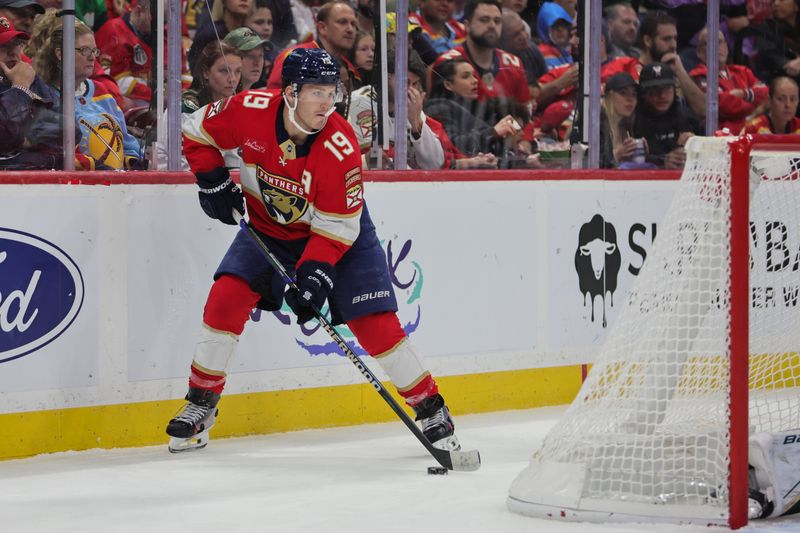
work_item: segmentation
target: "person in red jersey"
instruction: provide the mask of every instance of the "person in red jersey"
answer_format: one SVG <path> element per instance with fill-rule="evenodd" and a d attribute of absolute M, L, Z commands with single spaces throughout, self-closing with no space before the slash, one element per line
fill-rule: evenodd
<path fill-rule="evenodd" d="M 719 68 L 719 129 L 727 128 L 731 134 L 736 134 L 744 127 L 747 117 L 753 115 L 760 106 L 766 102 L 769 96 L 769 89 L 748 67 L 741 65 L 727 64 L 728 56 L 728 46 L 723 34 L 719 31 L 719 55 L 718 60 Z M 706 27 L 698 34 L 697 53 L 701 63 L 689 73 L 692 77 L 705 92 L 707 88 L 707 65 L 706 51 L 708 31 Z"/>
<path fill-rule="evenodd" d="M 279 89 L 281 85 L 281 76 L 283 62 L 294 49 L 301 48 L 311 49 L 312 48 L 323 49 L 336 59 L 339 64 L 345 67 L 343 81 L 347 91 L 360 87 L 362 82 L 358 69 L 347 58 L 355 43 L 357 31 L 357 21 L 354 9 L 346 2 L 339 0 L 324 4 L 317 14 L 316 22 L 317 38 L 312 41 L 289 48 L 277 56 L 267 83 L 267 89 Z"/>
<path fill-rule="evenodd" d="M 741 133 L 746 134 L 800 134 L 800 119 L 796 116 L 798 108 L 798 84 L 794 79 L 787 76 L 776 76 L 769 85 L 769 98 L 768 111 L 756 117 L 747 123 Z"/>
<path fill-rule="evenodd" d="M 249 90 L 198 109 L 184 126 L 184 152 L 200 187 L 199 198 L 206 215 L 234 225 L 233 210 L 243 213 L 246 202 L 251 224 L 291 274 L 296 274 L 298 289 L 285 291 L 285 283 L 264 258 L 245 230 L 240 230 L 218 268 L 204 309 L 203 324 L 191 367 L 187 403 L 167 426 L 171 451 L 181 451 L 206 445 L 208 431 L 213 425 L 231 358 L 252 309 L 279 310 L 285 298 L 301 324 L 315 317 L 314 310 L 328 301 L 333 324 L 346 323 L 367 353 L 376 358 L 408 405 L 414 409 L 426 437 L 436 446 L 453 451 L 460 448 L 449 412 L 434 380 L 404 332 L 396 314 L 397 305 L 385 257 L 363 198 L 360 152 L 352 127 L 333 109 L 341 94 L 338 62 L 324 49 L 294 49 L 282 65 L 282 90 Z M 231 180 L 219 150 L 242 148 L 241 182 L 245 193 Z"/>
<path fill-rule="evenodd" d="M 441 62 L 459 57 L 465 57 L 474 67 L 478 76 L 478 100 L 482 101 L 496 97 L 512 98 L 526 105 L 531 98 L 525 71 L 520 58 L 497 47 L 500 39 L 502 24 L 502 14 L 500 0 L 470 0 L 465 9 L 465 24 L 467 31 L 466 42 L 441 55 L 434 63 L 434 68 Z"/>

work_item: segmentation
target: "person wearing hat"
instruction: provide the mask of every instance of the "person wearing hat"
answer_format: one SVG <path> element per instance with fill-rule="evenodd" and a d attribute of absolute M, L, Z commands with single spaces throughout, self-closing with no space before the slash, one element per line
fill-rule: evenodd
<path fill-rule="evenodd" d="M 17 30 L 30 34 L 33 29 L 33 25 L 36 15 L 44 13 L 44 8 L 38 3 L 32 0 L 0 0 L 0 16 L 5 17 Z"/>
<path fill-rule="evenodd" d="M 683 146 L 688 138 L 700 132 L 700 124 L 691 114 L 684 101 L 676 96 L 676 78 L 674 72 L 667 64 L 657 62 L 646 65 L 642 70 L 639 78 L 640 96 L 634 120 L 634 138 L 645 138 L 649 151 L 646 160 L 666 169 L 682 169 L 685 163 L 686 155 Z"/>
<path fill-rule="evenodd" d="M 633 123 L 637 102 L 637 83 L 628 72 L 619 72 L 607 80 L 605 87 L 605 92 L 601 103 L 600 144 L 600 168 L 616 168 L 627 162 L 633 162 L 634 157 L 644 156 L 643 140 L 633 138 Z M 637 155 L 637 150 L 642 150 Z"/>
<path fill-rule="evenodd" d="M 254 87 L 262 78 L 264 70 L 265 60 L 265 52 L 264 45 L 267 41 L 263 39 L 252 29 L 245 27 L 240 27 L 228 33 L 223 40 L 237 49 L 242 53 L 242 66 L 241 79 L 239 90 L 248 90 Z"/>
<path fill-rule="evenodd" d="M 61 168 L 63 161 L 63 137 L 60 122 L 61 109 L 59 93 L 36 75 L 33 67 L 22 59 L 22 50 L 29 38 L 27 33 L 17 30 L 7 17 L 0 16 L 0 169 L 48 169 Z M 76 140 L 81 138 L 78 129 Z"/>

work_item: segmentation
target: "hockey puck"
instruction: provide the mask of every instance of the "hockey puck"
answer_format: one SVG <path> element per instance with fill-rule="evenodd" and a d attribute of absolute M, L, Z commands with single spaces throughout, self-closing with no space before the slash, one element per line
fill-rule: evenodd
<path fill-rule="evenodd" d="M 448 469 L 444 467 L 438 466 L 431 466 L 433 467 L 428 467 L 427 472 L 430 475 L 447 475 L 448 473 Z"/>

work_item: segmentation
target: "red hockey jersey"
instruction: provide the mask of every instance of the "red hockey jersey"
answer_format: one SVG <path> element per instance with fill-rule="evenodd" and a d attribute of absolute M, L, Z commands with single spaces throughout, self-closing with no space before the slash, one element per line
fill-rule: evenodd
<path fill-rule="evenodd" d="M 526 104 L 530 101 L 531 97 L 525 70 L 519 57 L 515 55 L 496 48 L 494 52 L 493 66 L 485 72 L 477 66 L 466 49 L 466 44 L 462 44 L 439 56 L 434 63 L 434 67 L 444 61 L 460 57 L 464 57 L 472 64 L 476 71 L 478 79 L 478 101 L 484 101 L 490 98 L 501 97 L 513 98 L 521 103 Z"/>
<path fill-rule="evenodd" d="M 220 151 L 242 147 L 241 181 L 251 222 L 260 231 L 277 239 L 286 240 L 310 238 L 298 263 L 308 260 L 320 261 L 335 264 L 350 247 L 359 234 L 363 197 L 360 154 L 355 134 L 347 121 L 334 112 L 320 132 L 309 137 L 303 145 L 296 146 L 286 132 L 283 119 L 284 102 L 279 91 L 250 90 L 210 104 L 193 113 L 183 127 L 185 155 L 193 172 L 204 172 L 225 165 Z"/>
<path fill-rule="evenodd" d="M 719 71 L 719 128 L 728 128 L 732 134 L 737 134 L 744 127 L 747 117 L 769 98 L 769 87 L 758 79 L 750 69 L 741 65 L 728 65 Z M 701 64 L 690 72 L 690 75 L 705 92 L 707 85 L 707 72 L 706 65 Z M 738 89 L 742 92 L 742 96 L 735 95 L 731 92 Z"/>

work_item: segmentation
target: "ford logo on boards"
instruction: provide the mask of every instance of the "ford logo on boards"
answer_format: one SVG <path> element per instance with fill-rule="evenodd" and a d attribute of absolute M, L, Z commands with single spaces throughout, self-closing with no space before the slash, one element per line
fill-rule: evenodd
<path fill-rule="evenodd" d="M 53 341 L 71 325 L 80 311 L 84 297 L 84 286 L 82 276 L 75 262 L 62 250 L 52 243 L 30 234 L 0 227 L 0 364 L 27 355 Z"/>

